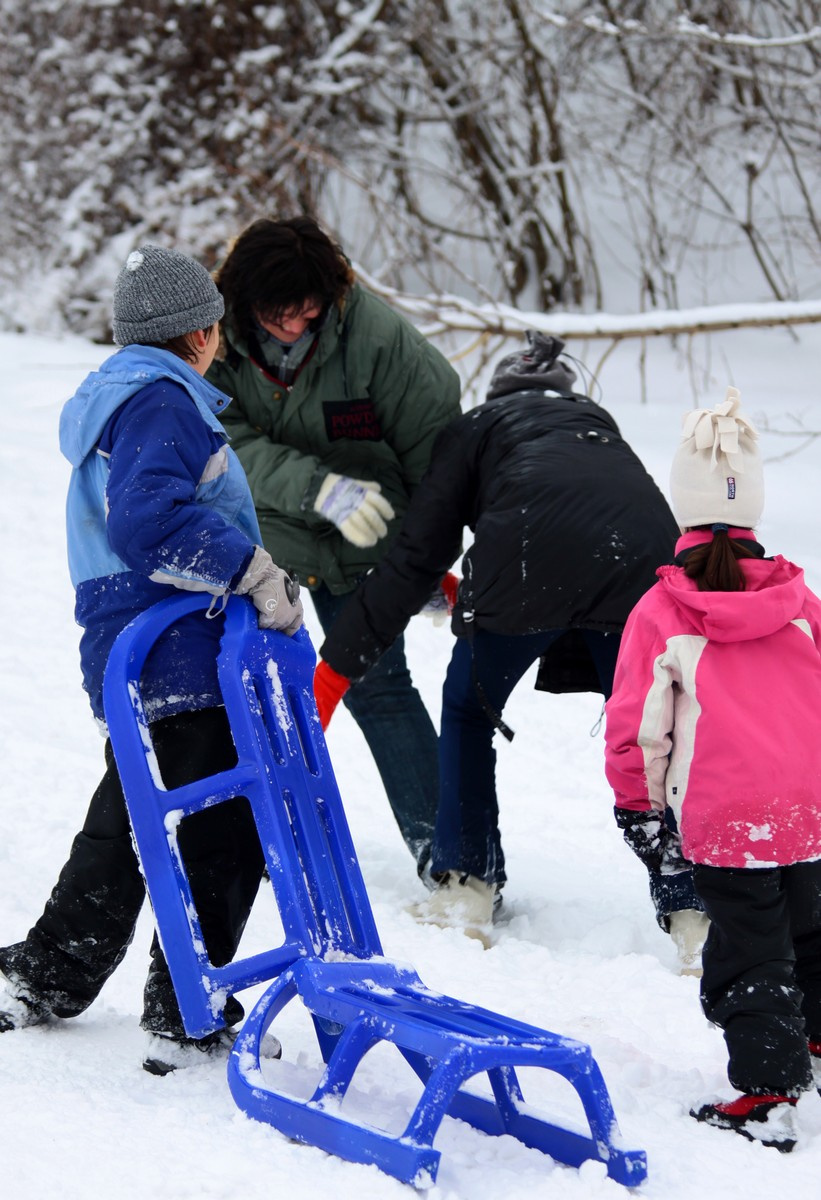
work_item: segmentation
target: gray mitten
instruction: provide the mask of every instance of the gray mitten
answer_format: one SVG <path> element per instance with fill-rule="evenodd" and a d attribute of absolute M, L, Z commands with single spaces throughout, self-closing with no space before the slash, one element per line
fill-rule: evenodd
<path fill-rule="evenodd" d="M 258 622 L 260 628 L 280 630 L 291 637 L 303 623 L 303 607 L 299 595 L 299 588 L 286 573 L 279 568 L 264 549 L 257 546 L 250 564 L 235 589 L 236 594 L 249 596 L 259 613 Z"/>

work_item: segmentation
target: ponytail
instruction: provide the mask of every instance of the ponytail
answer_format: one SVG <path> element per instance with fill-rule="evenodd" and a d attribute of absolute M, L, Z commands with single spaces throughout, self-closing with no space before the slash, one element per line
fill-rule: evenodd
<path fill-rule="evenodd" d="M 739 564 L 739 559 L 757 557 L 756 551 L 745 541 L 730 538 L 726 524 L 716 524 L 697 528 L 712 529 L 713 535 L 710 541 L 696 547 L 689 553 L 683 565 L 685 575 L 696 582 L 699 591 L 745 591 L 746 580 Z"/>

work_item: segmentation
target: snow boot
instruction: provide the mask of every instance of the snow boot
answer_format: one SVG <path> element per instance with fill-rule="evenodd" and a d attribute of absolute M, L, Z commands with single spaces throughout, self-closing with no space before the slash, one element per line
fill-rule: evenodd
<path fill-rule="evenodd" d="M 797 1098 L 779 1094 L 752 1095 L 745 1094 L 732 1101 L 705 1103 L 700 1108 L 691 1110 L 690 1115 L 697 1120 L 719 1128 L 733 1131 L 748 1139 L 776 1149 L 783 1153 L 792 1151 L 796 1143 L 795 1112 Z"/>
<path fill-rule="evenodd" d="M 201 1038 L 180 1037 L 168 1034 L 149 1033 L 147 1051 L 141 1064 L 145 1071 L 156 1076 L 165 1076 L 177 1070 L 199 1065 L 207 1061 L 227 1059 L 240 1030 L 223 1028 L 210 1033 Z M 262 1041 L 261 1055 L 267 1058 L 279 1059 L 283 1051 L 278 1039 L 268 1033 Z"/>
<path fill-rule="evenodd" d="M 51 1015 L 47 1006 L 30 992 L 0 972 L 0 982 L 3 986 L 0 990 L 0 1033 L 45 1023 Z"/>
<path fill-rule="evenodd" d="M 408 910 L 415 919 L 422 923 L 444 928 L 460 929 L 467 936 L 478 940 L 485 948 L 489 948 L 497 890 L 496 886 L 474 876 L 453 871 L 447 871 L 430 895 L 422 902 L 412 905 Z"/>
<path fill-rule="evenodd" d="M 671 936 L 676 948 L 679 965 L 679 974 L 698 977 L 702 976 L 701 952 L 709 930 L 709 919 L 705 913 L 694 909 L 683 909 L 671 913 L 669 919 Z"/>

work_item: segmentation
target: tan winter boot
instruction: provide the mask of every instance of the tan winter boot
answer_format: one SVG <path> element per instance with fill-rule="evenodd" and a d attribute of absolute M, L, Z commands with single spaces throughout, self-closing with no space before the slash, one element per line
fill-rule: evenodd
<path fill-rule="evenodd" d="M 670 913 L 670 933 L 677 950 L 680 974 L 698 977 L 702 976 L 701 953 L 709 928 L 709 919 L 705 913 L 691 908 Z"/>
<path fill-rule="evenodd" d="M 496 886 L 471 875 L 463 875 L 455 871 L 449 871 L 431 894 L 425 900 L 411 906 L 407 909 L 418 922 L 444 928 L 461 929 L 466 935 L 479 941 L 487 949 L 490 945 Z"/>

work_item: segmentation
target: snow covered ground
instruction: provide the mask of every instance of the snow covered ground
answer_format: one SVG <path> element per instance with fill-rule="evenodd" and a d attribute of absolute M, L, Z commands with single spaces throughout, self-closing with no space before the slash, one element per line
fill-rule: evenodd
<path fill-rule="evenodd" d="M 692 1102 L 726 1087 L 724 1040 L 700 1015 L 697 980 L 676 975 L 672 946 L 655 925 L 644 876 L 615 829 L 602 763 L 599 705 L 594 696 L 552 697 L 534 692 L 527 677 L 504 714 L 517 739 L 499 746 L 499 790 L 509 877 L 503 914 L 490 950 L 453 932 L 417 926 L 403 909 L 422 895 L 360 733 L 343 709 L 334 719 L 328 740 L 387 956 L 411 963 L 430 987 L 589 1043 L 610 1088 L 625 1144 L 647 1150 L 650 1177 L 638 1191 L 649 1200 L 711 1200 L 736 1194 L 748 1200 L 816 1197 L 821 1175 L 821 1098 L 813 1092 L 799 1102 L 800 1145 L 790 1157 L 697 1124 L 686 1115 Z M 0 1037 L 0 1137 L 3 1195 L 10 1200 L 186 1199 L 233 1200 L 267 1193 L 295 1200 L 323 1195 L 398 1200 L 412 1193 L 376 1169 L 344 1163 L 244 1118 L 231 1100 L 222 1065 L 210 1064 L 160 1080 L 139 1069 L 143 1037 L 137 1027 L 151 925 L 147 909 L 126 959 L 91 1009 L 76 1020 Z M 102 746 L 80 688 L 73 597 L 65 562 L 63 508 L 68 469 L 57 449 L 57 420 L 63 400 L 108 351 L 80 340 L 0 335 L 3 359 L 0 538 L 3 584 L 0 594 L 0 730 L 3 752 L 0 810 L 0 944 L 21 938 L 42 907 L 101 772 Z M 805 566 L 811 587 L 821 592 L 821 439 L 784 458 L 821 426 L 818 386 L 821 330 L 809 327 L 795 340 L 786 331 L 725 334 L 709 341 L 710 362 L 695 366 L 661 339 L 647 345 L 648 404 L 639 404 L 637 349 L 627 343 L 608 358 L 601 377 L 604 401 L 663 488 L 683 409 L 721 399 L 727 382 L 739 386 L 748 412 L 791 437 L 763 433 L 769 491 L 760 539 Z M 493 1139 L 446 1119 L 436 1143 L 444 1154 L 431 1200 L 584 1200 L 624 1195 L 597 1163 L 570 1170 L 508 1138 Z M 384 1046 L 367 1059 L 357 1080 L 352 1109 L 395 1130 L 418 1093 L 408 1068 Z M 408 635 L 414 676 L 436 717 L 451 634 L 417 617 Z M 291 1004 L 276 1026 L 288 1061 L 279 1068 L 303 1087 L 316 1077 L 320 1057 L 304 1016 Z M 529 1101 L 577 1122 L 576 1097 L 558 1076 L 522 1073 Z M 243 950 L 266 946 L 267 895 L 253 914 Z M 600 344 L 581 356 L 592 366 L 603 350 Z"/>

